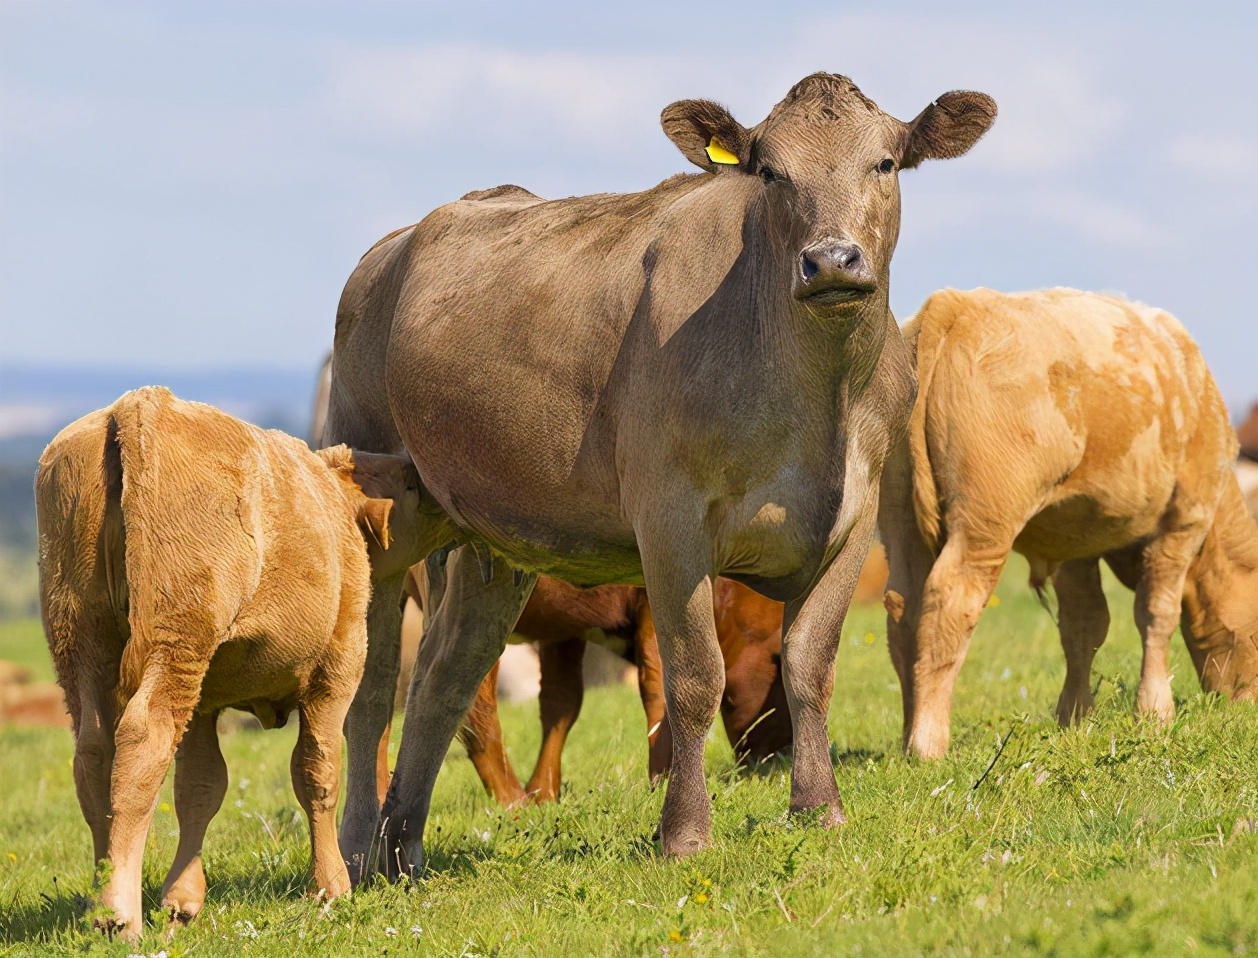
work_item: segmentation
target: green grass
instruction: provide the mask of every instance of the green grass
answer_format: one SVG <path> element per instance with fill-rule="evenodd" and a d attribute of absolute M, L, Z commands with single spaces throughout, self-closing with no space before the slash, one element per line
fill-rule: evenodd
<path fill-rule="evenodd" d="M 900 706 L 879 609 L 853 610 L 841 645 L 830 725 L 838 779 L 850 817 L 847 826 L 828 832 L 785 817 L 789 786 L 784 762 L 753 776 L 736 773 L 727 743 L 714 735 L 708 750 L 709 786 L 715 797 L 714 847 L 685 861 L 662 860 L 651 841 L 663 795 L 646 786 L 645 724 L 634 692 L 626 687 L 592 691 L 565 753 L 566 789 L 559 804 L 508 813 L 490 804 L 460 748 L 452 749 L 438 786 L 428 828 L 429 874 L 415 885 L 379 886 L 324 906 L 304 896 L 309 840 L 287 779 L 292 730 L 234 733 L 224 738 L 232 789 L 206 840 L 209 899 L 201 918 L 170 940 L 154 926 L 137 948 L 107 942 L 82 926 L 78 899 L 91 893 L 90 841 L 71 789 L 71 737 L 61 729 L 0 731 L 0 948 L 19 954 L 277 955 L 312 954 L 912 954 L 1255 954 L 1258 950 L 1258 712 L 1201 695 L 1185 651 L 1175 648 L 1178 719 L 1167 729 L 1131 718 L 1140 649 L 1129 615 L 1130 595 L 1111 583 L 1116 622 L 1097 660 L 1098 708 L 1086 725 L 1062 734 L 1051 719 L 1064 668 L 1052 623 L 1020 580 L 1024 565 L 1008 574 L 976 634 L 958 689 L 952 751 L 945 761 L 925 765 L 899 756 Z M 153 908 L 175 846 L 175 815 L 164 807 L 156 814 L 146 871 L 146 903 Z M 536 752 L 536 705 L 503 707 L 503 726 L 519 771 Z M 0 628 L 0 655 L 27 661 L 39 657 L 38 627 L 24 623 Z"/>

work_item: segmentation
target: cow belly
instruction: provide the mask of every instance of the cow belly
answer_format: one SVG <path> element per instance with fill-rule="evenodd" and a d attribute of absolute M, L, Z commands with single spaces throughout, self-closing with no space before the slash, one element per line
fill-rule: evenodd
<path fill-rule="evenodd" d="M 207 712 L 257 701 L 280 702 L 290 699 L 303 685 L 314 664 L 311 653 L 324 647 L 322 643 L 282 642 L 265 639 L 237 639 L 225 643 L 216 651 L 203 682 L 198 710 Z"/>
<path fill-rule="evenodd" d="M 1117 513 L 1091 498 L 1077 497 L 1049 506 L 1036 515 L 1024 528 L 1014 542 L 1014 549 L 1025 556 L 1039 558 L 1051 563 L 1102 556 L 1148 538 L 1156 532 L 1161 509 L 1141 511 L 1134 515 Z"/>

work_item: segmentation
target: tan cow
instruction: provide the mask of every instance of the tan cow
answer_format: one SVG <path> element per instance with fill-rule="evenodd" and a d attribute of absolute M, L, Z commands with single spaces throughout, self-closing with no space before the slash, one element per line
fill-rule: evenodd
<path fill-rule="evenodd" d="M 902 685 L 906 750 L 920 757 L 942 756 L 948 745 L 952 690 L 975 625 L 1012 549 L 1027 557 L 1037 589 L 1053 579 L 1068 671 L 1056 714 L 1064 725 L 1092 706 L 1089 678 L 1092 659 L 1106 636 L 1109 620 L 1098 564 L 1103 558 L 1136 593 L 1135 614 L 1145 650 L 1137 698 L 1137 710 L 1167 720 L 1174 714 L 1167 655 L 1171 633 L 1180 621 L 1204 688 L 1253 699 L 1258 668 L 1258 528 L 1245 512 L 1231 467 L 1237 446 L 1222 400 L 1195 344 L 1175 318 L 1160 310 L 1110 297 L 1060 289 L 1011 295 L 983 290 L 936 292 L 905 329 L 921 384 L 907 439 L 893 454 L 883 475 L 879 522 L 891 567 L 887 605 L 890 652 Z"/>
<path fill-rule="evenodd" d="M 350 888 L 335 829 L 342 724 L 362 672 L 366 649 L 365 615 L 371 586 L 367 538 L 381 574 L 392 574 L 391 561 L 408 566 L 405 548 L 388 553 L 390 508 L 402 533 L 417 520 L 419 482 L 408 459 L 353 454 L 343 446 L 313 454 L 297 439 L 248 425 L 208 406 L 180 401 L 162 387 L 134 391 L 63 429 L 42 454 L 36 479 L 43 625 L 76 732 L 74 781 L 104 878 L 102 927 L 133 939 L 142 931 L 141 869 L 146 833 L 172 754 L 176 760 L 175 805 L 181 830 L 178 851 L 163 888 L 163 906 L 176 920 L 189 921 L 203 906 L 206 887 L 201 858 L 203 835 L 228 786 L 216 731 L 216 716 L 227 706 L 253 711 L 267 728 L 283 725 L 291 711 L 299 712 L 301 729 L 292 759 L 293 786 L 310 822 L 314 886 L 322 895 L 337 896 Z"/>

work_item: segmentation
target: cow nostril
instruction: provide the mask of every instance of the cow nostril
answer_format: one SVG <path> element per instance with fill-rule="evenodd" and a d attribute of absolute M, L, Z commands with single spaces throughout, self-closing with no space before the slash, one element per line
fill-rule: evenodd
<path fill-rule="evenodd" d="M 800 257 L 800 264 L 801 274 L 805 281 L 810 281 L 819 271 L 819 267 L 815 261 L 809 256 L 808 252 L 803 252 Z"/>
<path fill-rule="evenodd" d="M 842 269 L 851 269 L 860 263 L 861 259 L 861 253 L 859 247 L 853 246 L 841 247 L 836 258 L 837 265 Z"/>

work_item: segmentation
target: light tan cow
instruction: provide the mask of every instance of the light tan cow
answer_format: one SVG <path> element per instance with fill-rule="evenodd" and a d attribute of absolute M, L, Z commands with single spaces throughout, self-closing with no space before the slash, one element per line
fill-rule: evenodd
<path fill-rule="evenodd" d="M 252 710 L 267 728 L 283 725 L 292 710 L 299 712 L 301 728 L 292 761 L 293 784 L 311 828 L 314 886 L 320 893 L 335 897 L 351 887 L 335 833 L 342 724 L 363 670 L 371 570 L 365 533 L 380 571 L 391 575 L 391 561 L 407 567 L 405 548 L 389 552 L 389 514 L 402 532 L 416 521 L 419 481 L 407 459 L 353 454 L 343 445 L 314 454 L 295 438 L 247 425 L 209 406 L 180 401 L 164 388 L 150 387 L 127 393 L 110 407 L 83 417 L 60 432 L 41 457 L 35 484 L 39 527 L 41 607 L 45 631 L 77 736 L 73 775 L 104 882 L 101 927 L 133 939 L 142 931 L 141 869 L 146 833 L 172 754 L 176 759 L 175 798 L 181 841 L 163 891 L 163 907 L 184 922 L 202 909 L 206 887 L 201 858 L 203 835 L 228 786 L 215 720 L 226 706 Z"/>
<path fill-rule="evenodd" d="M 1178 322 L 1166 312 L 1114 298 L 1061 289 L 1010 295 L 983 290 L 936 292 L 905 329 L 921 384 L 906 440 L 894 451 L 883 477 L 879 521 L 891 568 L 887 605 L 890 651 L 902 685 L 906 750 L 922 758 L 942 755 L 948 746 L 952 690 L 976 622 L 1012 549 L 1028 557 L 1034 586 L 1053 580 L 1068 671 L 1056 714 L 1064 725 L 1092 706 L 1089 678 L 1093 656 L 1106 637 L 1109 615 L 1098 569 L 1102 557 L 1136 594 L 1135 616 L 1145 649 L 1136 708 L 1166 721 L 1173 715 L 1168 656 L 1170 635 L 1180 621 L 1204 689 L 1253 699 L 1258 671 L 1258 528 L 1245 512 L 1231 467 L 1238 448 L 1222 400 L 1196 345 Z"/>

